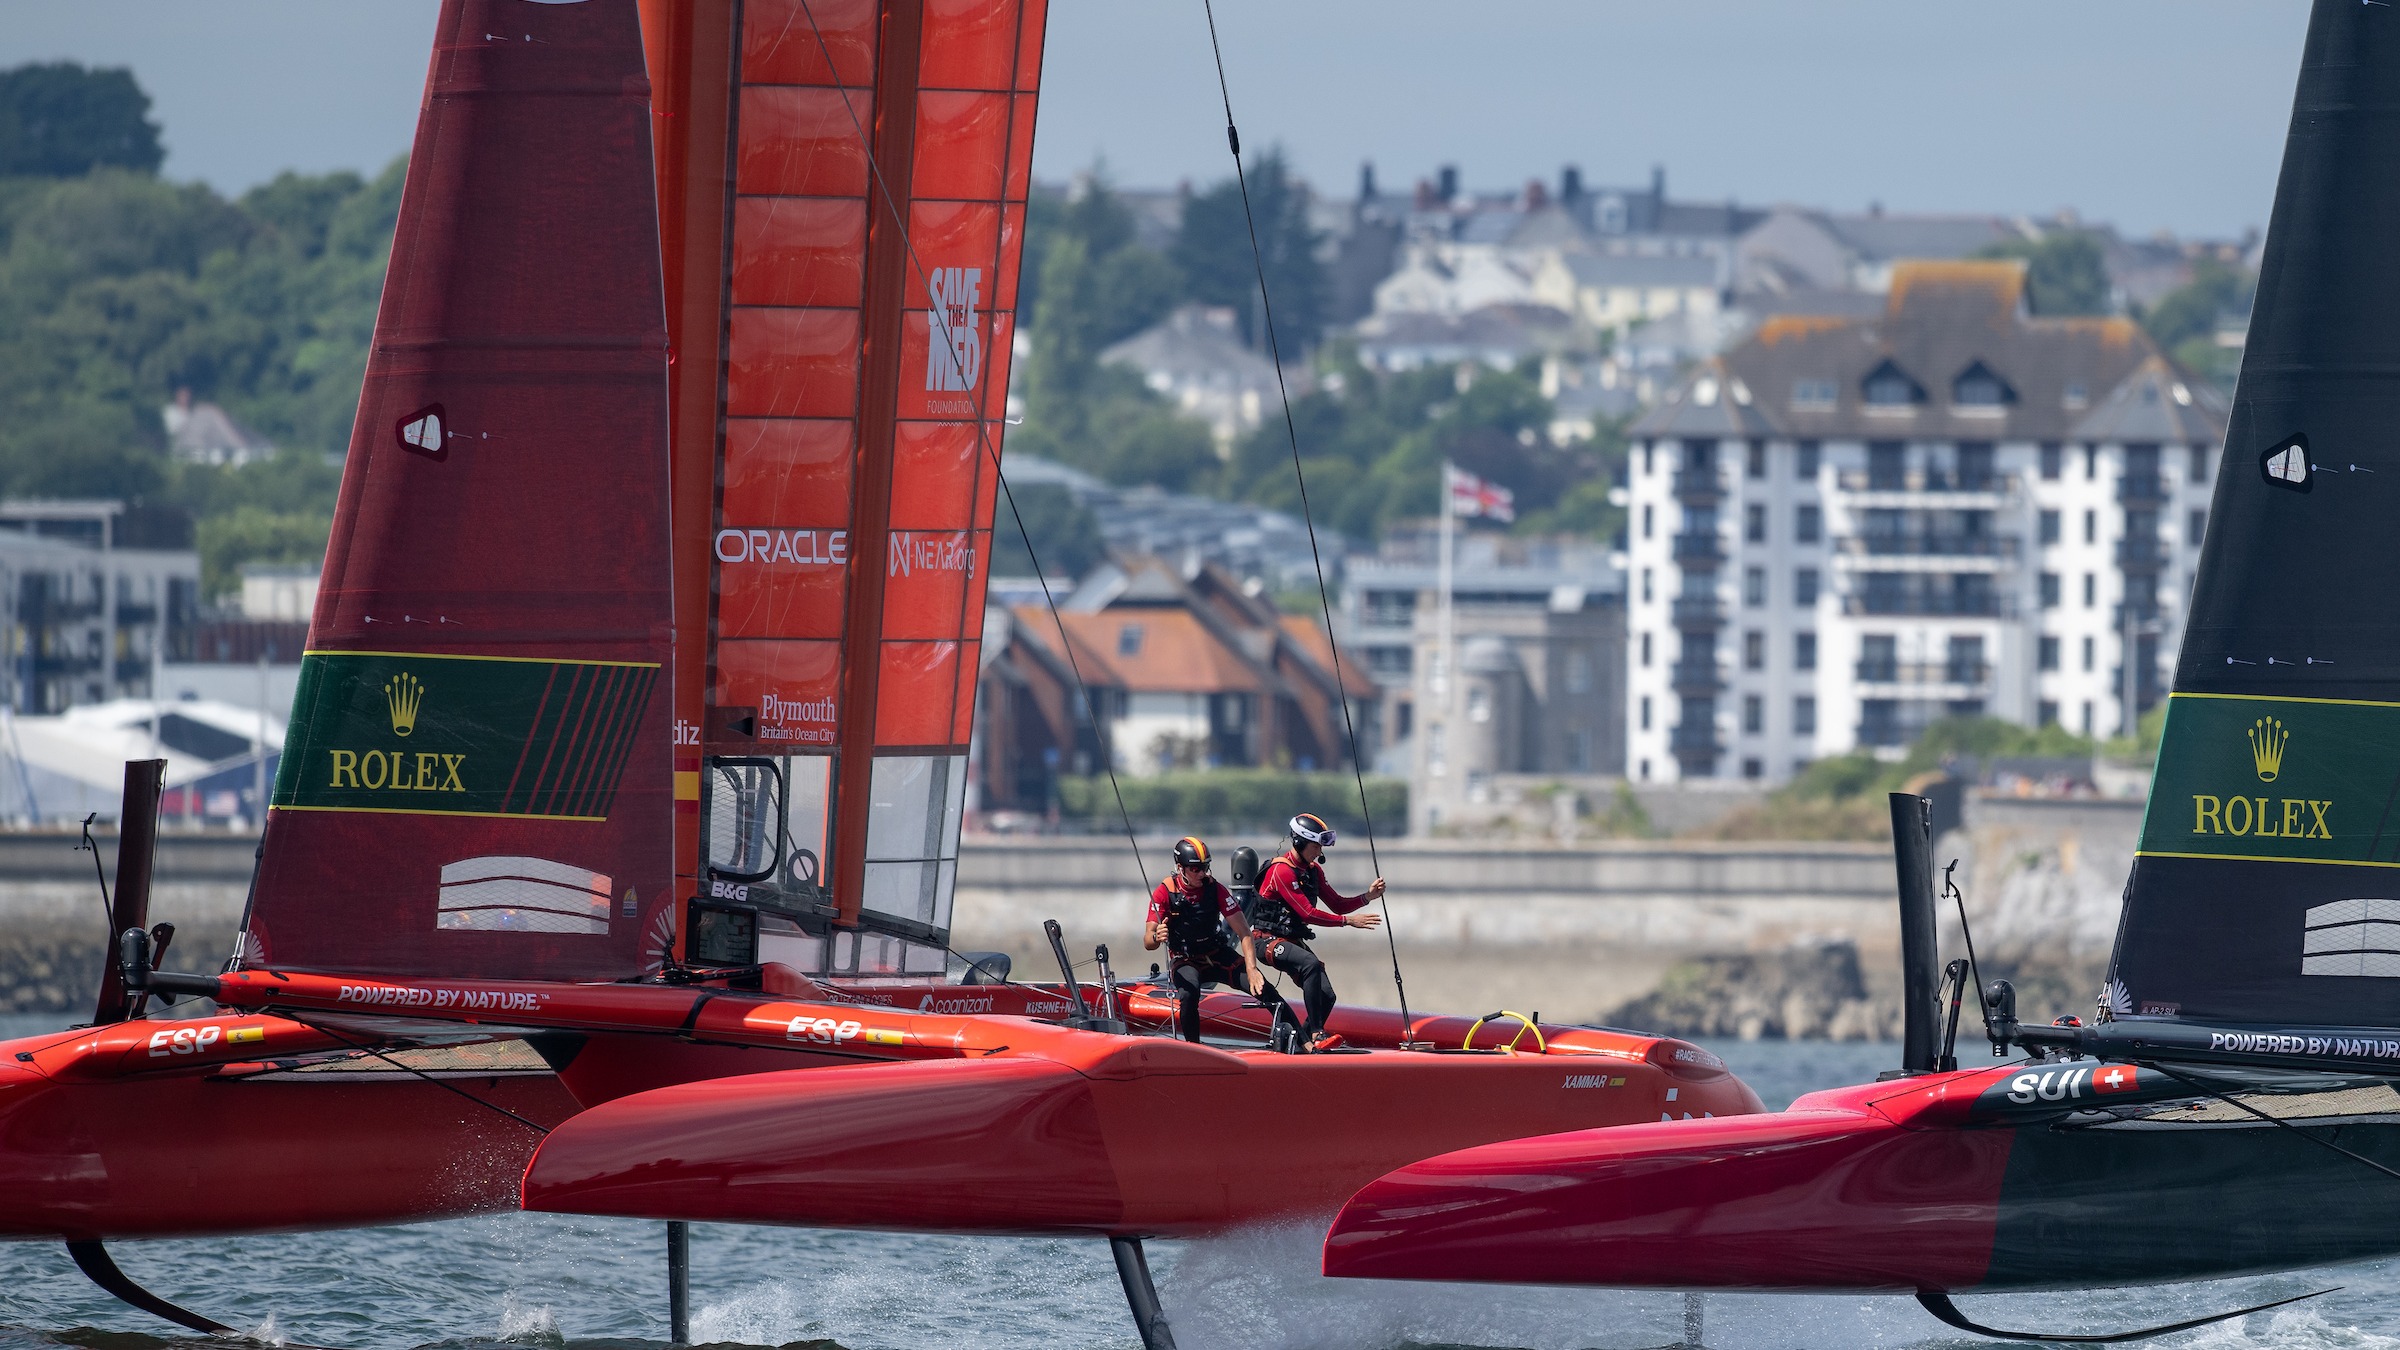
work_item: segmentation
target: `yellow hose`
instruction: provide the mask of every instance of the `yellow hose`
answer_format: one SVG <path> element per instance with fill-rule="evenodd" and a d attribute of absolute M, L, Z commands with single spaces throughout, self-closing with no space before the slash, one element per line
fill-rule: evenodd
<path fill-rule="evenodd" d="M 1546 1042 L 1539 1028 L 1533 1020 L 1520 1013 L 1504 1009 L 1478 1018 L 1472 1025 L 1461 1045 L 1461 1050 L 1471 1050 L 1476 1033 L 1488 1022 L 1500 1018 L 1511 1018 L 1520 1023 L 1520 1030 L 1502 1050 L 1506 1053 L 1515 1054 L 1517 1046 L 1527 1032 L 1531 1032 L 1535 1038 L 1538 1053 L 1546 1054 Z"/>

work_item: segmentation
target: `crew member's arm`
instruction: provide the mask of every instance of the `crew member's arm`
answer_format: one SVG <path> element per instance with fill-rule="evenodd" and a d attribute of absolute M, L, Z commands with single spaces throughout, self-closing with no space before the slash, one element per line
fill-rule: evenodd
<path fill-rule="evenodd" d="M 1258 968 L 1255 936 L 1238 905 L 1227 892 L 1222 902 L 1222 910 L 1225 920 L 1238 939 L 1246 974 L 1246 985 L 1253 997 L 1262 996 L 1264 989 L 1264 981 Z"/>
<path fill-rule="evenodd" d="M 1343 917 L 1337 921 L 1346 926 L 1370 929 L 1380 924 L 1382 916 L 1374 914 L 1359 914 L 1355 912 L 1385 894 L 1386 885 L 1383 878 L 1377 877 L 1365 892 L 1355 897 L 1343 896 L 1328 885 L 1325 889 L 1330 907 Z"/>
<path fill-rule="evenodd" d="M 1163 882 L 1153 893 L 1146 916 L 1144 935 L 1144 950 L 1149 951 L 1156 950 L 1166 941 L 1167 931 L 1165 920 L 1167 901 L 1166 886 Z"/>
<path fill-rule="evenodd" d="M 1348 922 L 1341 912 L 1330 912 L 1313 904 L 1297 885 L 1293 870 L 1279 858 L 1266 872 L 1259 883 L 1261 892 L 1281 900 L 1305 923 L 1331 927 L 1345 926 Z"/>

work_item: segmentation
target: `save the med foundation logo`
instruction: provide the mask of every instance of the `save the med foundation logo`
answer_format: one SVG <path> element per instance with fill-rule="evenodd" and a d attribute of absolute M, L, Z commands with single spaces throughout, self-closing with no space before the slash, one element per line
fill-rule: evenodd
<path fill-rule="evenodd" d="M 2172 695 L 2139 850 L 2147 855 L 2383 864 L 2400 862 L 2400 822 L 2376 818 L 2400 781 L 2400 704 L 2345 700 L 2180 693 Z"/>
<path fill-rule="evenodd" d="M 656 663 L 533 660 L 419 653 L 311 652 L 304 654 L 293 718 L 271 805 L 278 809 L 455 814 L 605 820 L 659 673 Z"/>

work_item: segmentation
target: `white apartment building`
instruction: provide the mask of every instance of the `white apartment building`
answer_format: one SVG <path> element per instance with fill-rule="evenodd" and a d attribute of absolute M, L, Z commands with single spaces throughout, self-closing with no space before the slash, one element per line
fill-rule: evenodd
<path fill-rule="evenodd" d="M 1863 746 L 1895 752 L 1941 716 L 1982 714 L 2101 736 L 2120 734 L 2168 688 L 2226 425 L 2223 399 L 2181 373 L 2134 323 L 2120 318 L 2047 318 L 2028 313 L 2022 263 L 2010 262 L 1899 263 L 1884 313 L 1869 319 L 1771 318 L 1741 345 L 1696 370 L 1635 427 L 1629 470 L 1628 775 L 1640 781 L 1738 777 L 1780 782 L 1813 759 Z"/>

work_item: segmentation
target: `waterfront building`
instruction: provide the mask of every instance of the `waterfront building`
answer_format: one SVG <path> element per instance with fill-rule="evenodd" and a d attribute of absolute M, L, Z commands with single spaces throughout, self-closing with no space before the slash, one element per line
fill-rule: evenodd
<path fill-rule="evenodd" d="M 2030 312 L 2021 262 L 1899 262 L 1882 313 L 1866 319 L 1775 317 L 1723 356 L 1701 363 L 1634 427 L 1628 479 L 1628 772 L 1636 780 L 1737 778 L 1780 782 L 1812 759 L 1862 746 L 1894 753 L 1940 716 L 1980 714 L 2100 736 L 2120 734 L 2167 689 L 2226 425 L 2222 398 L 2178 369 L 2130 319 L 2046 317 Z"/>

